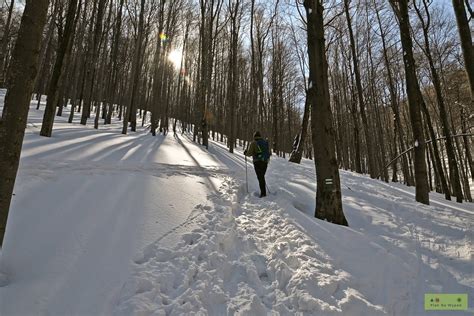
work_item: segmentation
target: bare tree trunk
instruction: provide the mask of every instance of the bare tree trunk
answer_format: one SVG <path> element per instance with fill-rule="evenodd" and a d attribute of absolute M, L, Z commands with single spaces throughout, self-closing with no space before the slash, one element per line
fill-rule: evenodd
<path fill-rule="evenodd" d="M 359 128 L 360 125 L 359 120 L 357 108 L 357 102 L 354 89 L 353 88 L 353 78 L 351 70 L 349 58 L 344 56 L 344 77 L 348 79 L 343 81 L 343 87 L 345 87 L 345 90 L 350 93 L 350 102 L 351 106 L 350 111 L 353 124 L 352 132 L 353 136 L 353 146 L 354 154 L 352 158 L 352 169 L 358 173 L 362 173 L 362 166 L 360 145 Z M 340 47 L 343 47 L 342 38 L 341 39 Z M 349 84 L 349 81 L 352 82 L 352 85 Z M 344 54 L 344 50 L 341 52 Z"/>
<path fill-rule="evenodd" d="M 443 194 L 444 192 L 446 200 L 451 200 L 451 194 L 450 189 L 448 185 L 446 177 L 446 173 L 443 168 L 443 161 L 440 156 L 440 151 L 436 142 L 433 142 L 433 151 L 432 155 L 434 158 L 434 162 L 433 164 L 436 168 L 439 179 L 441 186 Z M 425 102 L 423 100 L 421 103 L 422 109 L 425 115 L 425 121 L 427 125 L 429 134 L 432 139 L 436 139 L 436 135 L 434 129 L 432 125 L 431 116 Z"/>
<path fill-rule="evenodd" d="M 63 87 L 65 74 L 72 48 L 73 41 L 76 23 L 77 21 L 76 15 L 78 0 L 70 0 L 66 18 L 66 23 L 63 36 L 58 49 L 56 60 L 48 92 L 47 102 L 43 118 L 43 122 L 40 134 L 42 136 L 51 137 L 54 121 L 54 117 L 57 103 L 59 102 L 60 93 Z"/>
<path fill-rule="evenodd" d="M 56 25 L 56 19 L 59 9 L 58 0 L 54 0 L 53 5 L 51 16 L 47 19 L 49 20 L 48 27 L 45 38 L 41 47 L 39 72 L 38 73 L 35 80 L 34 89 L 35 92 L 41 95 L 47 93 L 46 89 L 48 84 L 50 75 L 51 61 L 53 53 L 54 39 L 54 33 Z M 40 109 L 41 96 L 38 100 L 36 109 Z"/>
<path fill-rule="evenodd" d="M 101 36 L 101 39 L 99 43 L 99 56 L 102 50 L 102 56 L 99 62 L 100 63 L 98 79 L 97 82 L 98 82 L 97 95 L 96 94 L 97 101 L 96 114 L 94 118 L 94 129 L 98 129 L 99 125 L 99 120 L 101 117 L 105 122 L 106 118 L 106 108 L 107 88 L 110 83 L 106 78 L 107 70 L 107 44 L 102 45 L 102 43 L 107 41 L 107 33 L 109 29 L 112 12 L 112 6 L 113 4 L 111 0 L 109 10 L 106 21 L 104 27 L 104 31 Z M 102 107 L 102 117 L 100 115 L 100 111 Z"/>
<path fill-rule="evenodd" d="M 77 50 L 74 56 L 74 61 L 72 87 L 73 91 L 71 97 L 71 107 L 68 119 L 68 123 L 72 123 L 74 116 L 75 108 L 77 104 L 77 96 L 81 95 L 79 106 L 82 101 L 82 95 L 84 78 L 81 77 L 82 72 L 80 69 L 81 65 L 84 63 L 85 55 L 82 51 L 86 25 L 87 9 L 89 0 L 85 0 L 84 7 L 81 24 L 80 31 L 78 31 L 77 45 Z"/>
<path fill-rule="evenodd" d="M 103 19 L 106 2 L 108 0 L 98 0 L 98 9 L 97 9 L 95 25 L 93 37 L 92 46 L 90 49 L 90 54 L 87 67 L 85 79 L 85 92 L 84 103 L 81 116 L 81 124 L 85 126 L 90 115 L 91 106 L 94 94 L 94 80 L 96 75 L 98 64 L 97 60 L 99 52 L 101 35 L 102 35 L 102 29 Z"/>
<path fill-rule="evenodd" d="M 254 34 L 255 20 L 255 0 L 251 0 L 250 21 L 250 60 L 250 78 L 251 82 L 249 94 L 250 94 L 249 100 L 250 106 L 257 106 L 258 98 L 257 84 L 256 63 L 256 51 Z M 253 130 L 258 119 L 258 106 L 257 108 L 257 115 L 249 115 L 249 127 L 251 127 L 247 129 L 247 134 L 245 139 L 250 139 L 252 128 Z"/>
<path fill-rule="evenodd" d="M 449 172 L 454 196 L 456 196 L 456 201 L 461 203 L 463 197 L 461 185 L 459 177 L 459 171 L 457 163 L 452 139 L 450 136 L 451 133 L 446 109 L 442 93 L 441 82 L 438 72 L 435 67 L 434 61 L 431 52 L 430 43 L 428 34 L 430 26 L 430 14 L 426 0 L 423 0 L 423 5 L 425 10 L 427 22 L 426 23 L 415 1 L 415 9 L 422 25 L 424 40 L 424 52 L 428 60 L 436 95 L 444 135 L 446 138 L 446 149 L 448 158 Z"/>
<path fill-rule="evenodd" d="M 231 31 L 229 69 L 229 79 L 228 102 L 228 106 L 230 113 L 230 122 L 229 145 L 229 152 L 233 153 L 235 141 L 235 127 L 236 123 L 235 112 L 238 105 L 238 67 L 237 63 L 238 47 L 238 38 L 240 27 L 241 11 L 240 7 L 241 3 L 240 0 L 236 0 L 228 2 L 231 25 Z"/>
<path fill-rule="evenodd" d="M 8 10 L 8 14 L 6 23 L 4 27 L 4 31 L 3 36 L 1 40 L 0 47 L 0 88 L 6 88 L 5 75 L 6 56 L 10 34 L 11 21 L 15 0 L 11 0 L 10 5 Z"/>
<path fill-rule="evenodd" d="M 308 102 L 308 98 L 306 98 L 303 117 L 302 126 L 299 134 L 298 135 L 298 142 L 296 150 L 292 152 L 289 160 L 290 162 L 294 162 L 299 164 L 301 161 L 303 152 L 304 144 L 306 138 L 308 127 L 310 111 L 310 103 Z"/>
<path fill-rule="evenodd" d="M 113 44 L 111 51 L 111 70 L 111 76 L 109 84 L 110 85 L 107 89 L 108 97 L 108 105 L 107 109 L 106 118 L 104 124 L 110 124 L 111 122 L 114 104 L 116 97 L 118 82 L 118 61 L 119 43 L 121 34 L 122 20 L 122 15 L 124 3 L 124 0 L 120 0 L 119 8 L 116 19 L 115 23 Z"/>
<path fill-rule="evenodd" d="M 139 18 L 137 39 L 135 43 L 135 47 L 134 58 L 132 66 L 131 84 L 130 93 L 130 99 L 128 103 L 126 112 L 125 116 L 123 120 L 123 125 L 122 134 L 127 134 L 127 128 L 129 121 L 131 124 L 131 131 L 136 131 L 136 112 L 137 108 L 136 99 L 139 87 L 139 78 L 141 70 L 141 57 L 143 44 L 144 22 L 145 0 L 141 0 L 140 13 Z"/>
<path fill-rule="evenodd" d="M 343 212 L 341 194 L 339 172 L 335 153 L 334 134 L 328 84 L 328 68 L 325 50 L 326 50 L 325 43 L 323 21 L 323 7 L 319 0 L 304 0 L 304 6 L 306 10 L 308 43 L 309 71 L 308 97 L 312 107 L 312 134 L 314 148 L 317 182 L 316 205 L 315 216 L 320 219 L 334 223 L 347 226 L 348 224 Z"/>
<path fill-rule="evenodd" d="M 372 39 L 370 30 L 368 30 L 366 43 L 367 47 L 367 56 L 369 69 L 368 82 L 369 80 L 368 89 L 369 92 L 368 97 L 368 103 L 372 105 L 373 112 L 375 112 L 375 127 L 378 131 L 377 133 L 378 143 L 377 147 L 379 148 L 377 158 L 374 152 L 373 154 L 374 164 L 378 161 L 377 170 L 383 168 L 387 161 L 386 156 L 386 150 L 384 136 L 384 128 L 382 128 L 382 118 L 380 112 L 380 107 L 377 100 L 379 95 L 378 90 L 376 86 L 377 77 L 376 72 L 377 72 L 372 53 L 373 49 Z M 385 169 L 380 172 L 383 181 L 388 182 L 389 180 L 388 170 Z M 370 20 L 368 10 L 368 6 L 366 6 L 366 19 L 367 25 L 370 25 Z M 376 143 L 374 141 L 372 144 Z"/>
<path fill-rule="evenodd" d="M 159 113 L 158 112 L 161 93 L 160 94 L 162 84 L 161 79 L 161 43 L 161 39 L 157 39 L 153 63 L 153 86 L 151 112 L 151 132 L 153 136 L 156 136 L 156 130 L 158 126 Z M 161 0 L 159 7 L 159 20 L 158 31 L 160 35 L 163 32 L 164 26 L 164 9 L 166 0 Z"/>
<path fill-rule="evenodd" d="M 463 140 L 466 153 L 467 163 L 468 166 L 465 168 L 470 169 L 472 182 L 473 180 L 474 182 L 474 166 L 473 159 L 470 147 L 469 140 L 467 136 L 463 136 Z M 463 134 L 467 134 L 467 118 L 466 120 L 467 115 L 461 107 L 461 120 L 462 132 Z M 466 172 L 469 173 L 469 171 Z"/>
<path fill-rule="evenodd" d="M 425 158 L 425 144 L 423 132 L 423 127 L 421 111 L 423 100 L 417 78 L 415 61 L 413 55 L 413 45 L 410 33 L 410 24 L 408 10 L 408 0 L 390 0 L 393 8 L 399 21 L 400 33 L 403 50 L 403 57 L 405 68 L 406 86 L 408 98 L 410 114 L 410 119 L 413 131 L 414 144 L 415 148 L 415 164 L 416 200 L 424 204 L 429 204 L 429 188 L 427 176 L 427 172 Z"/>
<path fill-rule="evenodd" d="M 395 85 L 393 81 L 393 77 L 388 56 L 386 43 L 385 36 L 385 32 L 380 19 L 379 11 L 380 10 L 376 9 L 376 15 L 378 22 L 380 32 L 382 41 L 385 67 L 387 72 L 387 80 L 389 88 L 390 98 L 390 103 L 392 110 L 394 114 L 394 128 L 395 138 L 394 140 L 395 146 L 394 156 L 398 156 L 397 151 L 396 141 L 398 138 L 402 152 L 405 151 L 405 147 L 403 137 L 403 129 L 401 124 L 399 103 L 398 105 L 397 101 L 396 90 Z M 402 170 L 406 184 L 409 186 L 413 185 L 410 175 L 407 161 L 406 156 L 403 156 L 401 164 Z"/>
<path fill-rule="evenodd" d="M 462 50 L 465 63 L 465 66 L 469 81 L 470 85 L 471 93 L 471 107 L 470 105 L 471 112 L 474 108 L 474 53 L 471 34 L 471 30 L 464 6 L 463 0 L 452 0 L 454 11 L 458 25 L 458 29 L 460 37 Z"/>
<path fill-rule="evenodd" d="M 365 109 L 365 101 L 363 95 L 363 91 L 360 74 L 358 62 L 357 58 L 358 58 L 356 49 L 351 20 L 349 8 L 349 0 L 344 0 L 345 12 L 348 25 L 349 34 L 351 45 L 352 57 L 354 68 L 355 77 L 360 113 L 362 121 L 366 143 L 368 158 L 369 173 L 371 178 L 375 178 L 377 174 L 376 166 L 375 162 L 374 151 L 372 143 L 372 138 L 370 134 L 369 129 L 368 122 Z"/>
<path fill-rule="evenodd" d="M 38 60 L 43 29 L 46 21 L 49 0 L 36 0 L 34 1 L 27 1 L 25 7 L 16 44 L 13 53 L 9 71 L 9 88 L 5 97 L 5 101 L 0 124 L 0 173 L 2 177 L 0 184 L 0 248 L 3 243 L 12 195 L 19 164 L 20 156 L 26 125 L 31 95 L 38 68 Z"/>
<path fill-rule="evenodd" d="M 213 68 L 213 48 L 217 32 L 218 20 L 223 2 L 222 0 L 199 0 L 201 13 L 200 29 L 200 56 L 201 60 L 199 81 L 197 89 L 197 97 L 196 97 L 199 109 L 197 114 L 199 122 L 194 123 L 200 126 L 202 139 L 202 144 L 208 148 L 208 139 L 210 108 L 210 98 L 212 78 Z"/>

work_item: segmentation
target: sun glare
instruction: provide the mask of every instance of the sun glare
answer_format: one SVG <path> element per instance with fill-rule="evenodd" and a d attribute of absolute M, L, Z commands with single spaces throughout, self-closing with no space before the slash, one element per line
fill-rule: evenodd
<path fill-rule="evenodd" d="M 175 49 L 171 51 L 168 56 L 168 60 L 173 64 L 176 69 L 179 69 L 181 64 L 182 55 L 182 51 L 177 49 Z"/>

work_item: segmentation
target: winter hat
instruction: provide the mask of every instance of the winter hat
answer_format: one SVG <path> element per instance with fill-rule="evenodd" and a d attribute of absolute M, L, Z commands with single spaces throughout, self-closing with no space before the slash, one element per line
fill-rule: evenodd
<path fill-rule="evenodd" d="M 253 136 L 255 137 L 253 138 L 261 138 L 261 135 L 259 131 L 256 131 Z"/>

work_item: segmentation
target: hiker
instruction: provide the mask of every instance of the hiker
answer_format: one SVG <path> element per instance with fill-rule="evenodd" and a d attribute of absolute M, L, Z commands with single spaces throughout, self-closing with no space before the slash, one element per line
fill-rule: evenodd
<path fill-rule="evenodd" d="M 270 146 L 268 141 L 262 138 L 260 132 L 256 131 L 254 134 L 254 141 L 250 143 L 250 146 L 244 152 L 244 156 L 253 156 L 253 162 L 255 170 L 259 183 L 261 194 L 260 192 L 260 197 L 266 197 L 266 188 L 265 175 L 271 154 Z"/>

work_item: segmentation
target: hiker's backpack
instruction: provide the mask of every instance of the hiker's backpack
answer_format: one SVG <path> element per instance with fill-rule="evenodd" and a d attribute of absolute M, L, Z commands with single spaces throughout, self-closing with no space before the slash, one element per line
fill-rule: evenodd
<path fill-rule="evenodd" d="M 259 161 L 268 161 L 270 157 L 269 146 L 268 141 L 267 141 L 263 139 L 258 139 L 257 141 L 256 139 L 257 149 L 257 153 L 255 157 L 256 159 L 254 160 Z"/>

